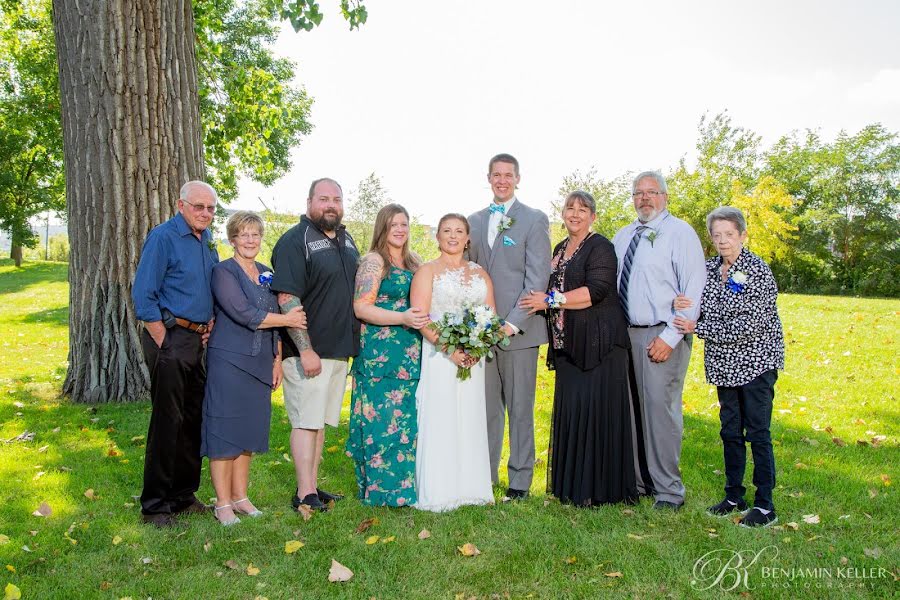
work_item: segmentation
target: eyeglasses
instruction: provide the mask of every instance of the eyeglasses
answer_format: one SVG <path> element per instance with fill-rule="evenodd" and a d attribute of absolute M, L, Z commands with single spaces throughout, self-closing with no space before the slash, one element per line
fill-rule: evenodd
<path fill-rule="evenodd" d="M 182 201 L 191 206 L 193 211 L 197 213 L 208 212 L 214 215 L 216 208 L 216 204 L 209 205 L 201 204 L 197 204 L 184 200 Z"/>
<path fill-rule="evenodd" d="M 655 190 L 647 190 L 645 191 L 636 191 L 632 193 L 633 198 L 639 198 L 645 196 L 651 199 L 654 199 L 660 195 L 664 194 L 664 192 L 660 192 Z"/>
<path fill-rule="evenodd" d="M 257 241 L 261 240 L 262 236 L 260 233 L 245 233 L 240 234 L 235 237 L 243 241 Z"/>

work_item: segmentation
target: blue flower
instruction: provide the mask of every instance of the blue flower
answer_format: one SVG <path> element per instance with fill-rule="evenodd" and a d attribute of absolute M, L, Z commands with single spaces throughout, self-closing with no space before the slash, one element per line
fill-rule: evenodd
<path fill-rule="evenodd" d="M 733 276 L 727 280 L 726 285 L 731 292 L 738 293 L 742 293 L 746 287 L 746 283 L 739 283 L 735 281 Z"/>
<path fill-rule="evenodd" d="M 261 285 L 268 285 L 272 282 L 273 278 L 273 273 L 270 271 L 265 271 L 259 275 L 258 280 Z"/>

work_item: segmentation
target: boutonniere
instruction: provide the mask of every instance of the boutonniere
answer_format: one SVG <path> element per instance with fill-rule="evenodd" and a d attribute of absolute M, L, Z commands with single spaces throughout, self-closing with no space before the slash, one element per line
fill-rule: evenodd
<path fill-rule="evenodd" d="M 273 273 L 269 270 L 259 274 L 258 280 L 261 285 L 268 286 L 273 279 Z"/>
<path fill-rule="evenodd" d="M 648 233 L 647 238 L 651 243 L 651 247 L 653 247 L 655 241 L 658 237 L 659 236 L 658 232 L 652 230 Z"/>
<path fill-rule="evenodd" d="M 504 246 L 510 247 L 516 245 L 516 242 L 512 239 L 507 236 L 503 235 L 503 242 Z"/>
<path fill-rule="evenodd" d="M 211 239 L 207 241 L 207 245 L 209 249 L 209 250 L 214 251 L 216 250 L 216 246 L 215 241 Z"/>
<path fill-rule="evenodd" d="M 735 271 L 728 279 L 726 283 L 729 290 L 736 293 L 740 293 L 744 291 L 749 277 L 744 273 L 740 271 Z"/>
<path fill-rule="evenodd" d="M 513 219 L 503 214 L 500 219 L 498 226 L 498 233 L 500 233 L 507 230 L 513 226 L 515 222 Z"/>

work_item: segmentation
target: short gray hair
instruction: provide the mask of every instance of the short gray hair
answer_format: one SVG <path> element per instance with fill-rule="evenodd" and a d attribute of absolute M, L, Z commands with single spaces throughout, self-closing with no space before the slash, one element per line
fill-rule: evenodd
<path fill-rule="evenodd" d="M 578 202 L 590 210 L 591 214 L 596 214 L 596 201 L 590 193 L 582 190 L 575 190 L 568 194 L 563 204 L 563 210 L 564 210 L 576 202 Z"/>
<path fill-rule="evenodd" d="M 707 229 L 711 236 L 711 228 L 713 223 L 718 220 L 727 221 L 734 224 L 739 234 L 743 234 L 747 229 L 746 220 L 741 210 L 731 206 L 722 206 L 715 209 L 708 214 L 706 219 Z"/>
<path fill-rule="evenodd" d="M 645 178 L 652 178 L 657 182 L 660 192 L 667 194 L 667 186 L 666 181 L 660 171 L 643 171 L 634 178 L 632 186 L 632 194 L 634 193 L 640 181 Z"/>
<path fill-rule="evenodd" d="M 211 193 L 214 199 L 218 202 L 218 197 L 217 193 L 213 187 L 205 182 L 198 180 L 192 180 L 184 184 L 180 189 L 179 198 L 186 201 L 192 190 L 196 188 L 204 189 Z"/>
<path fill-rule="evenodd" d="M 255 213 L 250 211 L 243 210 L 237 211 L 231 215 L 226 224 L 226 233 L 229 240 L 235 239 L 245 228 L 255 227 L 261 236 L 264 232 L 264 223 L 261 217 Z"/>

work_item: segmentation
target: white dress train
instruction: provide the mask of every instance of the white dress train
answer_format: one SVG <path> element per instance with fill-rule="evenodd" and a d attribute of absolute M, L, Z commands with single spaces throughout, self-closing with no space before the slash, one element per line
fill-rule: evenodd
<path fill-rule="evenodd" d="M 416 395 L 418 415 L 418 434 L 416 459 L 417 509 L 435 512 L 450 511 L 460 506 L 494 503 L 490 473 L 490 463 L 487 434 L 483 359 L 471 369 L 471 379 L 462 382 L 456 378 L 457 367 L 446 354 L 425 340 L 423 344 L 420 379 Z M 484 303 L 488 287 L 483 279 L 475 274 L 466 281 L 466 268 L 442 272 L 433 280 L 431 318 L 437 321 L 444 313 L 461 311 L 465 303 Z"/>

